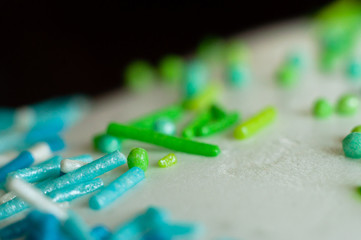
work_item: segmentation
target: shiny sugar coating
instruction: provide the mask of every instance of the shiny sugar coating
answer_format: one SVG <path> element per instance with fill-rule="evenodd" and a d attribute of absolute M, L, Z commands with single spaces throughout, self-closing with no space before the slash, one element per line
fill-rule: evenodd
<path fill-rule="evenodd" d="M 346 157 L 357 159 L 361 158 L 361 133 L 357 132 L 353 132 L 348 135 L 343 139 L 342 144 L 343 150 Z"/>
<path fill-rule="evenodd" d="M 348 116 L 353 115 L 357 113 L 360 107 L 360 102 L 357 96 L 350 94 L 346 94 L 342 96 L 338 100 L 336 108 L 337 113 L 341 115 Z"/>
<path fill-rule="evenodd" d="M 154 123 L 154 127 L 153 128 L 155 131 L 169 135 L 174 135 L 176 131 L 176 127 L 174 123 L 174 122 L 167 118 L 163 118 L 165 117 L 157 119 Z"/>
<path fill-rule="evenodd" d="M 249 119 L 245 122 L 241 124 L 235 129 L 234 134 L 235 138 L 240 139 L 245 139 L 250 137 L 259 131 L 266 126 L 272 123 L 276 117 L 277 116 L 277 112 L 275 108 L 271 106 L 266 108 L 261 111 L 261 112 Z"/>
<path fill-rule="evenodd" d="M 175 165 L 177 163 L 177 159 L 174 153 L 171 153 L 167 155 L 158 161 L 158 163 L 159 167 L 164 168 L 165 168 Z"/>
<path fill-rule="evenodd" d="M 316 118 L 322 119 L 327 118 L 332 115 L 333 111 L 333 108 L 331 104 L 326 99 L 320 98 L 314 104 L 312 111 L 313 116 Z"/>
<path fill-rule="evenodd" d="M 148 167 L 149 163 L 148 154 L 146 150 L 142 148 L 135 148 L 133 149 L 132 149 L 127 158 L 127 162 L 129 169 L 133 168 L 134 167 L 138 167 L 144 171 L 146 171 Z"/>
<path fill-rule="evenodd" d="M 116 123 L 110 123 L 107 130 L 107 133 L 114 136 L 136 140 L 145 142 L 182 152 L 198 155 L 209 156 L 217 156 L 221 152 L 218 146 L 194 141 L 187 139 L 180 138 L 163 134 L 147 129 L 143 129 L 124 125 Z"/>
<path fill-rule="evenodd" d="M 137 167 L 132 167 L 132 168 L 105 187 L 99 192 L 90 198 L 89 203 L 90 208 L 97 210 L 101 209 L 106 207 L 112 203 L 126 192 L 144 179 L 145 175 L 143 170 Z"/>

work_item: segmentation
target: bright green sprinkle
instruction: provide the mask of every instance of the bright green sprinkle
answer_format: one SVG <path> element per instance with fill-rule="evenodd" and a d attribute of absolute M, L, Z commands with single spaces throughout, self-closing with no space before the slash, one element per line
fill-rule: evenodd
<path fill-rule="evenodd" d="M 110 123 L 108 127 L 107 132 L 109 134 L 120 138 L 124 138 L 136 140 L 160 146 L 177 151 L 198 155 L 209 156 L 217 156 L 220 152 L 219 146 L 199 142 L 167 135 L 153 131 L 153 130 L 137 128 L 132 126 L 128 126 L 116 123 Z"/>
<path fill-rule="evenodd" d="M 346 136 L 347 137 L 343 139 L 342 144 L 344 153 L 346 157 L 352 158 L 356 159 L 361 158 L 361 133 L 356 132 L 352 132 Z"/>
<path fill-rule="evenodd" d="M 228 43 L 227 44 L 225 52 L 226 63 L 229 65 L 238 64 L 246 62 L 249 57 L 249 53 L 247 47 L 244 42 L 243 42 L 238 39 L 234 40 L 232 40 Z"/>
<path fill-rule="evenodd" d="M 185 66 L 184 60 L 181 57 L 173 55 L 170 55 L 165 57 L 161 60 L 159 68 L 160 74 L 162 79 L 170 83 L 176 83 L 180 81 L 183 77 L 184 70 Z"/>
<path fill-rule="evenodd" d="M 212 118 L 212 116 L 209 110 L 207 109 L 208 110 L 204 110 L 200 113 L 184 128 L 182 132 L 182 136 L 187 138 L 191 138 L 195 136 L 196 136 L 198 128 L 199 128 L 209 122 Z"/>
<path fill-rule="evenodd" d="M 121 150 L 121 140 L 116 137 L 106 134 L 100 134 L 96 136 L 95 136 L 93 140 L 94 148 L 103 153 L 110 153 L 116 150 Z"/>
<path fill-rule="evenodd" d="M 329 117 L 332 113 L 333 112 L 333 108 L 331 104 L 325 99 L 321 98 L 322 99 L 319 99 L 314 103 L 313 110 L 312 109 L 313 115 L 317 118 L 325 118 Z"/>
<path fill-rule="evenodd" d="M 220 107 L 219 105 L 214 104 L 210 107 L 210 111 L 212 115 L 212 118 L 215 119 L 215 120 L 225 118 L 223 117 L 227 116 L 227 114 L 225 110 Z"/>
<path fill-rule="evenodd" d="M 206 108 L 210 106 L 215 100 L 218 96 L 220 92 L 221 86 L 212 85 L 207 88 L 201 93 L 191 98 L 184 101 L 183 105 L 185 109 L 192 110 L 198 110 Z"/>
<path fill-rule="evenodd" d="M 341 115 L 354 115 L 359 110 L 360 104 L 359 100 L 355 95 L 349 94 L 347 94 L 340 97 L 337 103 L 337 108 L 336 106 L 337 112 Z"/>
<path fill-rule="evenodd" d="M 153 128 L 155 121 L 159 119 L 160 118 L 166 118 L 174 122 L 178 120 L 183 116 L 184 112 L 184 110 L 182 106 L 178 105 L 173 105 L 157 111 L 151 113 L 139 119 L 131 121 L 132 122 L 128 123 L 136 127 L 145 128 Z"/>
<path fill-rule="evenodd" d="M 128 156 L 127 161 L 127 162 L 129 169 L 133 168 L 134 167 L 138 167 L 145 171 L 147 170 L 149 162 L 148 155 L 147 151 L 145 149 L 141 148 L 136 148 L 132 149 Z"/>
<path fill-rule="evenodd" d="M 140 61 L 136 61 L 132 62 L 129 66 L 128 65 L 125 71 L 125 79 L 126 83 L 130 88 L 131 89 L 136 91 L 145 90 L 151 85 L 155 78 L 155 74 L 154 70 L 151 65 L 150 65 L 145 61 L 144 61 L 138 60 Z"/>
<path fill-rule="evenodd" d="M 292 64 L 287 63 L 283 65 L 277 73 L 277 81 L 280 86 L 285 87 L 290 87 L 294 85 L 298 82 L 299 78 L 299 68 Z"/>
<path fill-rule="evenodd" d="M 239 118 L 239 114 L 237 113 L 231 113 L 220 119 L 214 122 L 209 123 L 201 127 L 198 134 L 200 136 L 208 136 L 222 131 L 225 130 L 230 127 L 237 122 Z"/>
<path fill-rule="evenodd" d="M 360 132 L 361 134 L 361 125 L 357 125 L 357 126 L 353 128 L 351 132 Z"/>
<path fill-rule="evenodd" d="M 171 153 L 167 155 L 158 161 L 158 165 L 162 168 L 164 168 L 172 166 L 176 164 L 177 163 L 177 159 L 174 153 Z"/>
<path fill-rule="evenodd" d="M 277 115 L 277 110 L 272 106 L 264 108 L 260 113 L 259 113 L 250 119 L 245 122 L 241 124 L 235 129 L 234 134 L 235 138 L 240 139 L 245 139 L 253 135 L 260 130 L 266 126 L 273 122 Z"/>

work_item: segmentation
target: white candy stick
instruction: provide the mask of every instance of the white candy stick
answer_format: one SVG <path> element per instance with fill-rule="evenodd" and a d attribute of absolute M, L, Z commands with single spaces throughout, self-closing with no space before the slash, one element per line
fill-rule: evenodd
<path fill-rule="evenodd" d="M 57 204 L 52 202 L 52 200 L 46 196 L 38 189 L 32 185 L 20 179 L 14 178 L 10 178 L 7 184 L 7 188 L 15 193 L 19 197 L 34 207 L 41 211 L 46 212 L 52 214 L 57 217 L 61 221 L 65 221 L 68 217 L 67 211 L 63 209 Z"/>
<path fill-rule="evenodd" d="M 38 163 L 40 163 L 48 159 L 53 156 L 51 149 L 48 144 L 44 142 L 40 142 L 32 147 L 28 150 L 30 152 L 34 159 L 35 160 L 34 165 Z"/>
<path fill-rule="evenodd" d="M 16 196 L 17 195 L 13 192 L 8 192 L 6 193 L 0 197 L 0 205 L 5 203 L 15 198 Z"/>
<path fill-rule="evenodd" d="M 63 159 L 60 164 L 61 170 L 61 172 L 66 173 L 72 172 L 73 171 L 87 164 L 87 163 L 82 161 L 76 160 L 67 159 Z"/>

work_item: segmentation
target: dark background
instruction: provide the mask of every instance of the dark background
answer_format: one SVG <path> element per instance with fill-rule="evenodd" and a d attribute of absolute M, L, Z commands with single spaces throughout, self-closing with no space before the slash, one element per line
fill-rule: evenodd
<path fill-rule="evenodd" d="M 17 106 L 60 95 L 80 92 L 95 95 L 119 87 L 122 81 L 122 72 L 127 63 L 136 59 L 145 59 L 155 64 L 164 55 L 170 53 L 181 54 L 190 53 L 205 36 L 229 36 L 251 28 L 299 16 L 310 15 L 332 1 L 325 0 L 311 1 L 202 1 L 198 0 L 190 1 L 138 1 L 134 0 L 86 2 L 29 1 L 3 0 L 0 4 L 0 75 L 1 83 L 0 106 Z"/>

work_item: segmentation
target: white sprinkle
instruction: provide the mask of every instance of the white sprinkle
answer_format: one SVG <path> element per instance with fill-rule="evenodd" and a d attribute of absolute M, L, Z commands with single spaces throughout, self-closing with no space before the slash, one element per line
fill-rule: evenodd
<path fill-rule="evenodd" d="M 7 183 L 7 188 L 15 193 L 19 197 L 34 207 L 41 211 L 46 212 L 52 214 L 57 217 L 61 221 L 65 221 L 68 217 L 67 212 L 57 204 L 52 202 L 52 200 L 46 196 L 38 189 L 32 185 L 20 179 L 14 178 L 10 178 Z"/>
<path fill-rule="evenodd" d="M 8 192 L 6 193 L 0 197 L 0 205 L 5 203 L 15 198 L 16 196 L 17 195 L 13 192 Z"/>
<path fill-rule="evenodd" d="M 32 155 L 34 159 L 34 164 L 40 163 L 48 159 L 53 156 L 53 154 L 50 147 L 47 143 L 43 142 L 40 142 L 32 147 L 28 150 Z"/>
<path fill-rule="evenodd" d="M 76 160 L 67 159 L 63 159 L 60 164 L 61 170 L 61 172 L 66 173 L 72 172 L 73 171 L 87 164 L 87 163 L 82 161 Z"/>
<path fill-rule="evenodd" d="M 26 130 L 30 128 L 35 124 L 36 114 L 34 110 L 31 108 L 26 106 L 20 108 L 16 111 L 15 118 L 14 127 L 17 129 L 22 130 Z"/>

